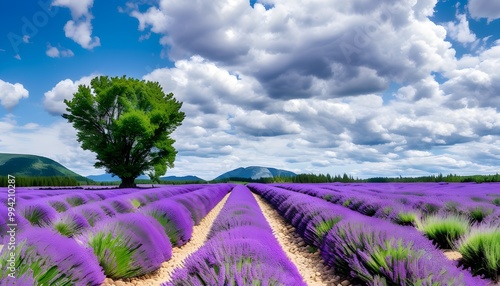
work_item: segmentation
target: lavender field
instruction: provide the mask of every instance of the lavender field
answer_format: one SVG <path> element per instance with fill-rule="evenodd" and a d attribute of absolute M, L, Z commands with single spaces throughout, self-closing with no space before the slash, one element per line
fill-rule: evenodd
<path fill-rule="evenodd" d="M 373 184 L 367 183 L 352 184 L 331 183 L 327 184 L 219 184 L 164 186 L 154 188 L 90 190 L 76 189 L 56 189 L 44 190 L 16 188 L 15 231 L 13 235 L 8 208 L 0 208 L 0 231 L 3 247 L 0 257 L 0 285 L 295 285 L 477 285 L 498 285 L 500 268 L 500 188 L 499 184 L 394 183 Z M 297 255 L 316 256 L 324 272 L 313 280 L 296 260 Z M 297 245 L 286 245 L 277 240 L 282 229 L 292 230 Z M 259 206 L 262 202 L 268 204 L 282 219 L 277 226 Z M 7 205 L 7 189 L 2 189 L 1 204 Z M 202 241 L 199 246 L 191 246 L 196 239 Z M 173 271 L 162 271 L 169 266 Z"/>

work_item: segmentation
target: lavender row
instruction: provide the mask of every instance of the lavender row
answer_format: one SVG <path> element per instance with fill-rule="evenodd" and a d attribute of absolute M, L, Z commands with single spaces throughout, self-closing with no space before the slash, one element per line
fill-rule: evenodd
<path fill-rule="evenodd" d="M 147 189 L 131 193 L 132 189 L 103 191 L 95 192 L 91 191 L 77 194 L 71 193 L 48 197 L 44 197 L 31 200 L 18 202 L 16 206 L 17 213 L 16 222 L 20 228 L 28 224 L 39 226 L 45 225 L 49 225 L 53 222 L 63 222 L 76 216 L 83 216 L 92 227 L 96 219 L 102 219 L 106 216 L 113 216 L 119 213 L 133 212 L 138 208 L 152 202 L 160 199 L 194 191 L 203 187 L 208 188 L 213 188 L 213 186 L 188 185 L 181 187 L 165 187 L 157 189 Z M 0 215 L 0 237 L 4 236 L 7 225 L 7 209 L 2 209 Z M 43 193 L 45 190 L 39 190 L 35 192 Z"/>
<path fill-rule="evenodd" d="M 321 199 L 271 186 L 259 184 L 249 184 L 250 189 L 264 197 L 268 202 L 272 204 L 285 219 L 295 227 L 298 234 L 309 244 L 319 248 L 326 264 L 331 266 L 344 275 L 349 275 L 369 285 L 487 285 L 488 281 L 474 277 L 467 271 L 457 268 L 455 262 L 450 261 L 414 228 L 396 225 L 383 220 L 365 216 L 341 206 L 331 204 Z"/>
<path fill-rule="evenodd" d="M 249 189 L 240 185 L 235 187 L 223 208 L 211 227 L 206 243 L 197 251 L 188 257 L 184 263 L 184 267 L 176 269 L 170 281 L 162 284 L 164 286 L 179 285 L 295 285 L 306 285 L 303 281 L 295 266 L 288 259 L 273 235 L 271 229 Z"/>
<path fill-rule="evenodd" d="M 352 184 L 341 186 L 330 184 L 323 184 L 319 186 L 322 188 L 337 191 L 347 194 L 355 195 L 364 194 L 385 200 L 389 200 L 403 204 L 407 208 L 409 207 L 421 210 L 424 214 L 436 212 L 441 210 L 448 212 L 467 214 L 474 210 L 481 209 L 486 213 L 496 211 L 498 212 L 500 204 L 500 195 L 498 192 L 498 184 L 492 183 L 488 184 L 462 183 L 458 184 L 438 183 L 396 183 L 390 184 Z"/>
<path fill-rule="evenodd" d="M 196 191 L 161 199 L 137 209 L 122 209 L 124 213 L 116 212 L 112 214 L 104 212 L 100 205 L 102 202 L 92 203 L 71 209 L 64 213 L 59 214 L 67 217 L 67 221 L 59 225 L 72 226 L 79 226 L 78 232 L 72 233 L 72 238 L 63 236 L 62 228 L 54 228 L 54 224 L 36 226 L 28 223 L 18 234 L 18 245 L 22 246 L 16 254 L 15 262 L 21 262 L 17 266 L 18 284 L 24 281 L 30 285 L 100 285 L 106 276 L 114 278 L 126 278 L 146 274 L 158 269 L 163 262 L 169 260 L 172 255 L 172 244 L 181 245 L 185 243 L 191 238 L 193 225 L 192 214 L 184 204 L 196 205 L 204 210 L 201 215 L 208 213 L 231 189 L 231 185 L 213 185 Z M 3 266 L 0 272 L 0 281 L 12 284 L 7 274 L 7 269 Z M 83 209 L 73 210 L 85 207 L 94 217 L 92 226 L 84 215 Z M 7 261 L 8 253 L 5 248 L 0 255 L 1 261 Z M 184 203 L 176 202 L 180 197 Z M 121 208 L 116 206 L 115 210 Z"/>
<path fill-rule="evenodd" d="M 496 282 L 500 281 L 500 213 L 497 208 L 495 213 L 489 206 L 478 206 L 485 203 L 476 203 L 465 200 L 462 204 L 447 202 L 446 206 L 440 209 L 433 200 L 446 195 L 442 190 L 436 190 L 437 195 L 433 197 L 430 190 L 426 190 L 430 197 L 419 198 L 420 205 L 436 207 L 440 211 L 433 213 L 421 213 L 413 208 L 400 204 L 399 200 L 381 199 L 389 194 L 377 193 L 372 188 L 364 191 L 357 189 L 361 186 L 356 184 L 351 186 L 344 192 L 340 191 L 337 187 L 330 184 L 312 185 L 296 185 L 288 184 L 281 187 L 325 199 L 331 202 L 345 206 L 364 215 L 387 219 L 398 224 L 414 226 L 437 246 L 442 249 L 453 249 L 460 252 L 461 256 L 459 263 L 465 267 L 469 268 L 472 273 L 487 277 Z M 411 191 L 412 186 L 408 186 L 405 192 L 401 189 L 396 193 L 415 193 L 415 190 Z M 480 193 L 476 184 L 472 195 L 476 196 Z M 491 191 L 486 188 L 481 193 L 486 196 Z M 425 186 L 443 186 L 434 184 L 421 184 Z M 455 191 L 462 185 L 454 185 Z M 360 191 L 360 194 L 353 194 L 354 190 Z M 467 189 L 465 184 L 462 189 L 464 193 Z M 459 200 L 455 198 L 455 202 Z"/>
<path fill-rule="evenodd" d="M 500 208 L 496 207 L 495 205 L 483 202 L 476 202 L 465 196 L 460 196 L 460 194 L 453 194 L 453 200 L 445 196 L 442 192 L 434 196 L 427 191 L 425 196 L 414 196 L 410 194 L 416 192 L 411 190 L 412 186 L 408 186 L 407 195 L 384 193 L 380 188 L 376 191 L 371 188 L 367 188 L 368 190 L 359 189 L 360 185 L 345 186 L 340 187 L 332 184 L 307 185 L 289 184 L 280 184 L 275 186 L 303 193 L 325 199 L 333 203 L 339 204 L 369 216 L 372 216 L 391 220 L 399 224 L 415 224 L 417 218 L 424 217 L 428 215 L 440 214 L 444 215 L 453 214 L 467 217 L 471 223 L 493 222 L 497 221 L 500 215 Z M 487 191 L 483 191 L 483 195 L 487 195 Z M 388 189 L 392 189 L 389 185 Z"/>

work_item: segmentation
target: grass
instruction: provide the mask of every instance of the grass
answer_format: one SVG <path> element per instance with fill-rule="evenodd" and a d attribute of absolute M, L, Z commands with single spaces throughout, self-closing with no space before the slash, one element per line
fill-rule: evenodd
<path fill-rule="evenodd" d="M 142 203 L 137 199 L 133 199 L 130 201 L 133 207 L 136 208 L 136 209 L 141 207 L 142 205 Z"/>
<path fill-rule="evenodd" d="M 341 217 L 339 216 L 334 218 L 323 221 L 316 226 L 315 231 L 316 234 L 318 238 L 322 241 L 324 237 L 333 227 L 333 226 L 341 220 Z"/>
<path fill-rule="evenodd" d="M 67 211 L 68 209 L 67 205 L 63 202 L 57 201 L 50 201 L 49 204 L 50 205 L 59 213 Z"/>
<path fill-rule="evenodd" d="M 54 217 L 53 218 L 54 214 L 51 213 L 50 209 L 40 205 L 32 205 L 24 208 L 20 210 L 21 215 L 27 219 L 31 225 L 41 227 L 45 225 L 49 225 Z"/>
<path fill-rule="evenodd" d="M 89 246 L 93 249 L 94 254 L 97 256 L 99 263 L 103 269 L 106 276 L 113 278 L 126 278 L 135 276 L 139 273 L 141 273 L 141 267 L 136 265 L 132 262 L 134 253 L 140 246 L 135 246 L 131 239 L 126 237 L 122 234 L 114 235 L 110 232 L 99 232 L 93 236 L 89 242 Z"/>
<path fill-rule="evenodd" d="M 459 208 L 460 204 L 454 201 L 449 201 L 445 203 L 445 210 L 449 212 L 455 213 L 459 213 L 458 206 Z"/>
<path fill-rule="evenodd" d="M 483 207 L 476 207 L 473 209 L 469 210 L 469 213 L 468 213 L 471 223 L 481 223 L 487 216 L 491 214 L 493 210 L 491 209 L 487 209 Z"/>
<path fill-rule="evenodd" d="M 431 215 L 419 222 L 417 222 L 417 226 L 419 230 L 420 230 L 439 247 L 443 249 L 451 249 L 453 246 L 455 241 L 465 234 L 470 230 L 469 220 L 459 215 L 448 215 L 444 216 L 438 215 Z"/>
<path fill-rule="evenodd" d="M 500 226 L 492 227 L 481 226 L 472 229 L 470 233 L 462 238 L 457 244 L 459 252 L 462 254 L 462 258 L 460 262 L 465 267 L 470 268 L 472 273 L 476 275 L 484 275 L 496 282 L 500 282 Z"/>
<path fill-rule="evenodd" d="M 85 204 L 87 202 L 81 197 L 76 195 L 71 197 L 66 198 L 66 200 L 70 205 L 74 207 Z"/>
<path fill-rule="evenodd" d="M 500 206 L 500 198 L 494 198 L 496 199 L 492 199 L 494 200 L 492 201 L 494 205 L 499 206 Z"/>
<path fill-rule="evenodd" d="M 77 214 L 65 213 L 53 220 L 51 227 L 56 231 L 62 235 L 68 237 L 72 237 L 77 234 L 81 233 L 84 228 L 90 226 L 84 216 L 81 216 Z"/>
<path fill-rule="evenodd" d="M 397 224 L 406 226 L 410 225 L 413 226 L 415 225 L 418 218 L 418 214 L 414 212 L 400 212 L 394 219 L 394 220 Z"/>

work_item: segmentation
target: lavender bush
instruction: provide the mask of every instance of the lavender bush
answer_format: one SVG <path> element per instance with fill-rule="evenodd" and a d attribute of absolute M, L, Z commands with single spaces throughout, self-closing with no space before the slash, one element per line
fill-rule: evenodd
<path fill-rule="evenodd" d="M 20 209 L 19 214 L 25 218 L 31 225 L 36 226 L 41 226 L 45 225 L 50 224 L 57 214 L 57 212 L 44 201 L 36 201 L 38 202 L 31 203 L 27 205 L 21 206 Z"/>
<path fill-rule="evenodd" d="M 17 245 L 15 255 L 15 262 L 16 274 L 20 280 L 14 280 L 7 275 L 9 270 L 5 264 L 0 267 L 0 281 L 8 285 L 99 285 L 104 281 L 105 277 L 101 268 L 92 252 L 78 244 L 75 240 L 59 235 L 48 229 L 34 227 L 30 227 L 18 234 L 17 239 Z M 0 261 L 7 263 L 10 253 L 5 247 L 0 255 Z"/>
<path fill-rule="evenodd" d="M 152 203 L 141 209 L 141 212 L 150 216 L 157 220 L 162 226 L 164 231 L 169 238 L 172 245 L 177 246 L 184 245 L 191 238 L 193 230 L 194 224 L 189 211 L 181 204 L 167 198 Z"/>
<path fill-rule="evenodd" d="M 51 228 L 57 232 L 64 236 L 71 237 L 83 231 L 83 229 L 90 226 L 88 222 L 84 216 L 73 210 L 71 210 L 64 213 L 59 214 L 52 220 L 50 224 L 46 226 Z"/>
<path fill-rule="evenodd" d="M 484 275 L 496 282 L 500 282 L 500 226 L 496 225 L 491 226 L 487 225 L 475 226 L 468 234 L 467 234 L 458 241 L 456 245 L 462 255 L 461 264 L 471 269 L 472 273 L 479 275 Z"/>
<path fill-rule="evenodd" d="M 90 247 L 93 251 L 97 258 L 106 275 L 114 279 L 127 278 L 147 274 L 159 268 L 162 262 L 170 259 L 172 254 L 172 246 L 168 238 L 162 230 L 162 226 L 154 219 L 139 213 L 129 213 L 120 215 L 98 223 L 94 227 L 87 229 L 80 235 L 75 237 L 78 242 L 86 247 Z"/>

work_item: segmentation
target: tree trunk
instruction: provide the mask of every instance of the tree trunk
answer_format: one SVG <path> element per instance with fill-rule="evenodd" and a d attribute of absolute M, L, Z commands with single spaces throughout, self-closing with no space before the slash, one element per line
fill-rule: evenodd
<path fill-rule="evenodd" d="M 121 178 L 122 181 L 120 185 L 119 184 L 119 188 L 136 188 L 137 186 L 134 182 L 135 178 L 129 177 L 125 178 Z"/>

